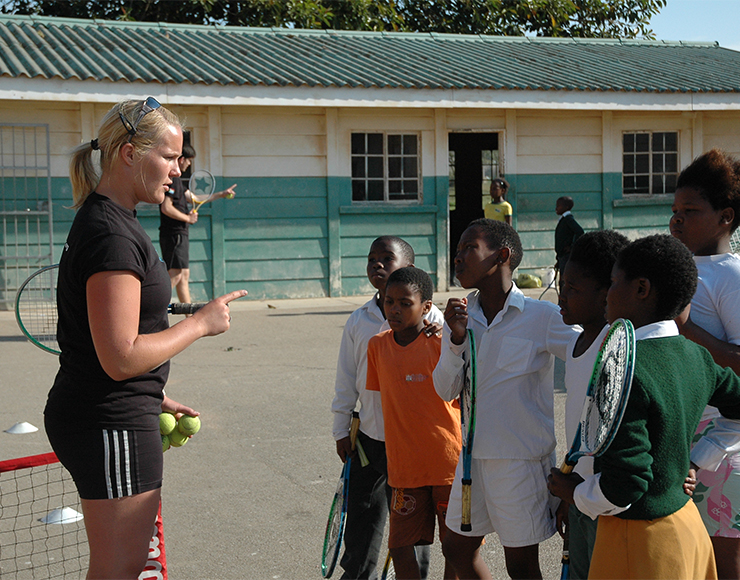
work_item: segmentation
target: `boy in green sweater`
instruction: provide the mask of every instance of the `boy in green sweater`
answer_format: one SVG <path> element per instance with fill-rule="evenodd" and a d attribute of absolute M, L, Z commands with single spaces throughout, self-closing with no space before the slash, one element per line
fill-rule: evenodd
<path fill-rule="evenodd" d="M 642 578 L 665 579 L 717 578 L 712 546 L 695 505 L 683 491 L 684 480 L 688 471 L 691 440 L 706 405 L 716 406 L 726 418 L 740 420 L 740 378 L 731 371 L 717 366 L 706 349 L 680 336 L 674 319 L 688 306 L 697 286 L 697 272 L 691 253 L 678 240 L 667 235 L 655 235 L 635 241 L 622 250 L 612 271 L 612 282 L 607 295 L 607 319 L 610 323 L 620 317 L 631 320 L 636 330 L 636 361 L 631 393 L 622 422 L 611 445 L 594 463 L 594 475 L 585 480 L 577 474 L 565 475 L 553 469 L 547 483 L 551 492 L 593 519 L 600 519 L 588 578 Z"/>

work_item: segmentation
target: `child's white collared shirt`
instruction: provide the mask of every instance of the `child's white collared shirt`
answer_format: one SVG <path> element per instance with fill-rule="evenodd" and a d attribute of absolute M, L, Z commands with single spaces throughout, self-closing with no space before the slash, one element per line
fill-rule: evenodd
<path fill-rule="evenodd" d="M 580 332 L 580 328 L 564 325 L 558 307 L 551 303 L 527 298 L 514 284 L 504 305 L 489 326 L 481 307 L 477 290 L 468 296 L 468 328 L 473 329 L 477 348 L 477 418 L 473 457 L 491 459 L 540 459 L 551 454 L 556 445 L 554 430 L 553 374 L 554 356 L 565 360 L 567 344 Z M 463 382 L 463 365 L 462 354 L 467 344 L 455 345 L 451 342 L 449 327 L 445 324 L 440 360 L 434 372 L 435 389 L 443 399 L 450 401 L 459 395 Z"/>

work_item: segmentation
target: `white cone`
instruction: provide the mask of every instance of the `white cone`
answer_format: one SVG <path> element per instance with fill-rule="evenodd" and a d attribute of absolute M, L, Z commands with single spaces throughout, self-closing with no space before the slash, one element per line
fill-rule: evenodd
<path fill-rule="evenodd" d="M 38 520 L 47 524 L 67 524 L 76 522 L 83 519 L 83 515 L 73 509 L 64 507 L 56 509 L 50 512 L 44 517 Z"/>
<path fill-rule="evenodd" d="M 31 424 L 27 422 L 19 422 L 14 425 L 10 428 L 4 431 L 11 434 L 24 434 L 28 433 L 37 432 L 38 428 Z"/>

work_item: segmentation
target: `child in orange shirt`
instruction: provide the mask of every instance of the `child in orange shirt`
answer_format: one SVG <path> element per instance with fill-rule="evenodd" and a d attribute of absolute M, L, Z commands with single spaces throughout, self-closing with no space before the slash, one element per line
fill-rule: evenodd
<path fill-rule="evenodd" d="M 398 578 L 420 578 L 413 546 L 430 544 L 434 542 L 435 516 L 439 522 L 441 541 L 444 537 L 447 504 L 461 447 L 460 410 L 440 398 L 434 389 L 432 374 L 440 355 L 441 339 L 438 335 L 430 339 L 423 336 L 424 317 L 432 307 L 433 284 L 427 272 L 414 267 L 397 269 L 387 280 L 384 309 L 391 329 L 370 339 L 367 354 L 368 360 L 367 389 L 380 391 L 385 425 L 389 485 L 393 488 L 390 517 L 389 548 Z M 453 568 L 445 563 L 445 578 L 455 578 Z"/>

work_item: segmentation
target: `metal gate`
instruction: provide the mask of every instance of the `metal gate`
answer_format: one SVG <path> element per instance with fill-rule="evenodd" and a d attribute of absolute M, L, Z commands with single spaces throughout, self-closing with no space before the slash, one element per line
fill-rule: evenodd
<path fill-rule="evenodd" d="M 50 161 L 49 127 L 44 124 L 0 124 L 0 261 L 0 309 L 11 309 L 18 288 L 29 275 L 38 269 L 52 263 L 53 251 L 53 230 Z"/>

